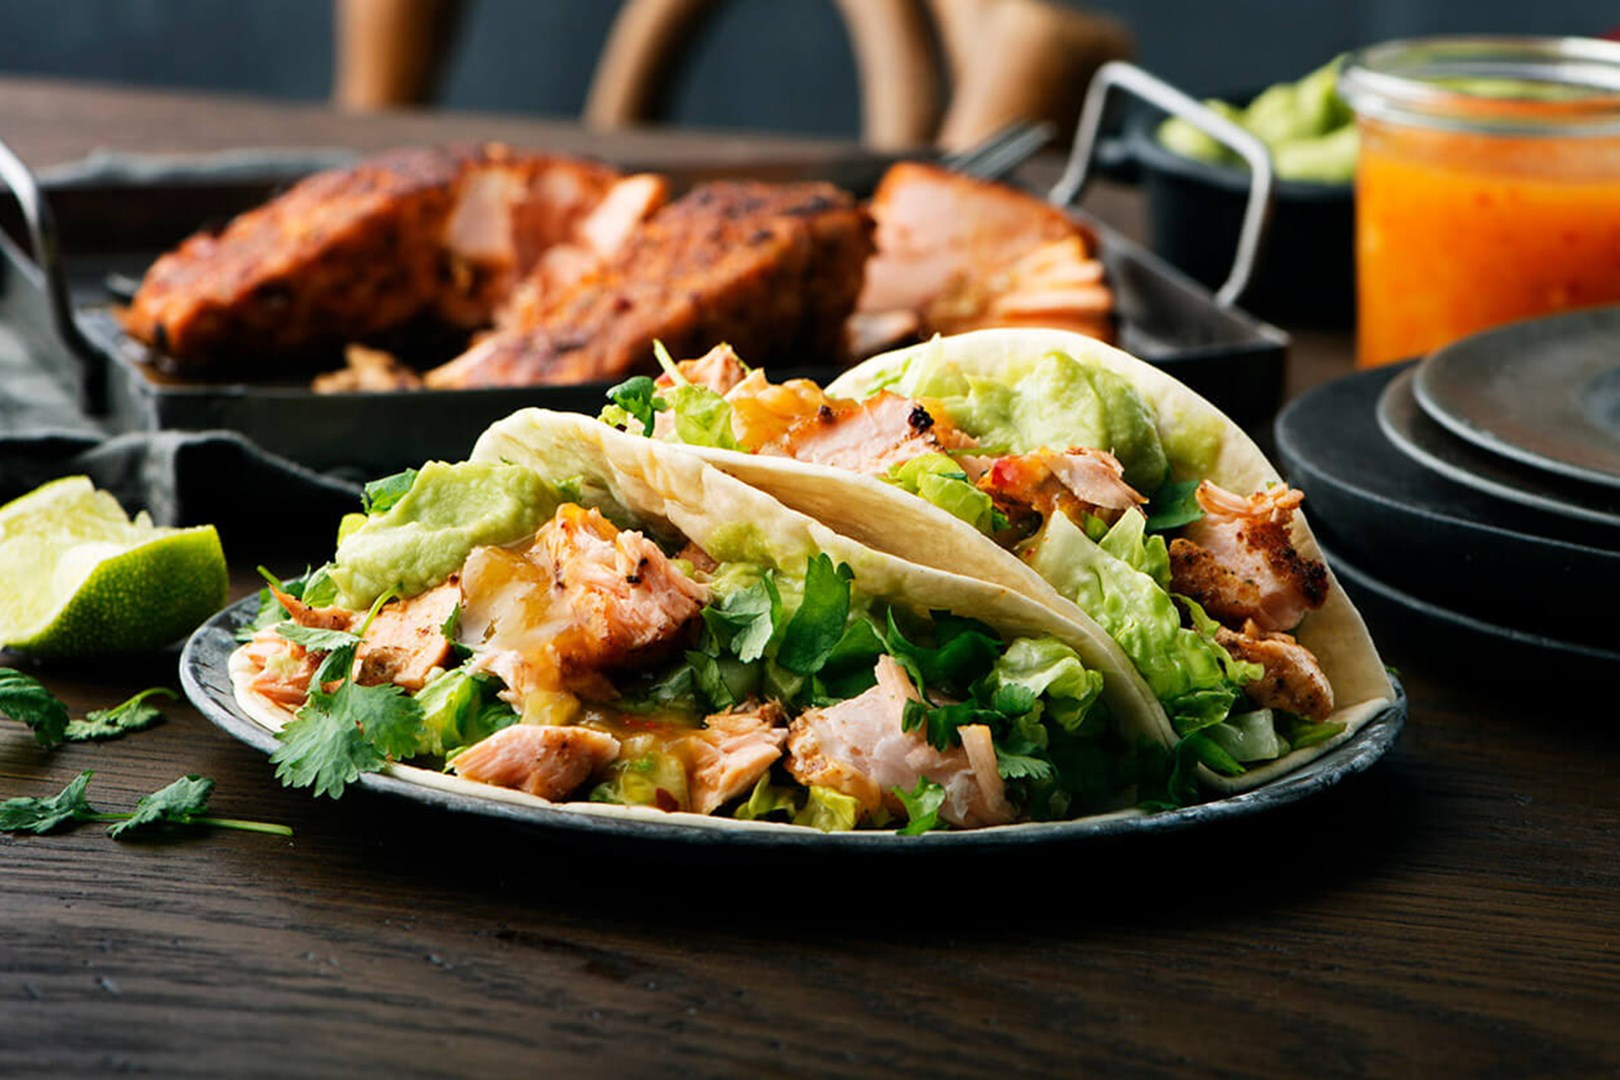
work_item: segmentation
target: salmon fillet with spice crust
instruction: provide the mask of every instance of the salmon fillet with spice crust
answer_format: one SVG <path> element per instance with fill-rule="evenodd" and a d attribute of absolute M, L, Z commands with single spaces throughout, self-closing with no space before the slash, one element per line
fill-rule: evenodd
<path fill-rule="evenodd" d="M 152 265 L 123 319 L 129 334 L 153 347 L 158 365 L 183 374 L 205 374 L 220 367 L 293 358 L 320 359 L 349 343 L 370 341 L 402 328 L 424 326 L 461 334 L 486 325 L 549 249 L 577 247 L 590 254 L 602 229 L 590 223 L 592 212 L 606 200 L 617 215 L 626 199 L 610 199 L 621 184 L 633 183 L 629 208 L 644 214 L 663 201 L 661 178 L 625 177 L 609 166 L 567 157 L 516 153 L 492 144 L 471 147 L 402 149 L 307 178 L 278 198 L 233 220 L 221 232 L 196 234 Z"/>
<path fill-rule="evenodd" d="M 615 254 L 569 287 L 525 308 L 521 322 L 509 321 L 462 356 L 427 375 L 427 386 L 445 388 L 570 383 L 615 379 L 637 370 L 654 370 L 653 343 L 660 340 L 675 355 L 697 355 L 724 341 L 759 366 L 791 359 L 840 359 L 845 351 L 843 326 L 860 291 L 864 264 L 872 249 L 869 218 L 849 194 L 823 183 L 776 185 L 742 182 L 704 184 L 653 215 Z"/>

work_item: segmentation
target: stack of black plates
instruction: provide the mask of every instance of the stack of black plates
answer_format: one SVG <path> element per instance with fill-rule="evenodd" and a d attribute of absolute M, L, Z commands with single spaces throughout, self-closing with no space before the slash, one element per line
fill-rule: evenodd
<path fill-rule="evenodd" d="M 1320 388 L 1295 400 L 1277 419 L 1278 451 L 1292 483 L 1305 491 L 1309 516 L 1340 579 L 1375 607 L 1394 609 L 1424 629 L 1445 628 L 1435 642 L 1450 650 L 1468 640 L 1559 658 L 1620 664 L 1620 309 L 1605 309 L 1519 323 L 1467 339 L 1414 364 L 1359 373 Z"/>

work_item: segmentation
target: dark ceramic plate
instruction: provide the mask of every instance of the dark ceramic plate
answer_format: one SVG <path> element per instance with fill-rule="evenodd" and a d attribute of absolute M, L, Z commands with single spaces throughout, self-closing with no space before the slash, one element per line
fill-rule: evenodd
<path fill-rule="evenodd" d="M 1374 601 L 1447 636 L 1437 639 L 1431 634 L 1425 644 L 1432 650 L 1442 652 L 1450 659 L 1465 664 L 1478 675 L 1482 657 L 1463 648 L 1470 643 L 1484 644 L 1511 666 L 1496 677 L 1513 679 L 1542 661 L 1576 665 L 1583 674 L 1589 673 L 1591 664 L 1620 665 L 1620 653 L 1610 649 L 1531 632 L 1516 626 L 1504 626 L 1476 616 L 1465 614 L 1403 591 L 1346 561 L 1341 555 L 1330 554 L 1324 546 L 1323 553 L 1342 582 L 1359 602 Z M 1413 633 L 1414 627 L 1406 626 L 1405 634 Z"/>
<path fill-rule="evenodd" d="M 1450 482 L 1402 453 L 1382 433 L 1375 413 L 1380 396 L 1393 379 L 1411 367 L 1406 365 L 1356 373 L 1308 392 L 1289 404 L 1276 424 L 1276 448 L 1291 483 L 1305 492 L 1307 513 L 1314 529 L 1334 550 L 1387 583 L 1457 610 L 1498 616 L 1508 609 L 1523 628 L 1598 641 L 1613 639 L 1611 611 L 1620 605 L 1620 531 L 1538 512 Z"/>
<path fill-rule="evenodd" d="M 1382 431 L 1398 448 L 1420 464 L 1453 481 L 1502 499 L 1560 516 L 1620 528 L 1620 492 L 1537 470 L 1480 449 L 1477 445 L 1459 439 L 1433 419 L 1420 407 L 1413 393 L 1412 373 L 1404 372 L 1391 382 L 1380 398 L 1377 414 Z"/>
<path fill-rule="evenodd" d="M 1419 366 L 1412 391 L 1425 412 L 1456 435 L 1481 448 L 1540 470 L 1613 488 L 1620 485 L 1620 317 L 1620 306 L 1523 321 L 1470 337 L 1437 351 Z"/>
<path fill-rule="evenodd" d="M 1243 817 L 1299 801 L 1369 768 L 1393 746 L 1404 724 L 1408 710 L 1404 692 L 1396 682 L 1397 699 L 1347 740 L 1326 754 L 1253 791 L 1181 809 L 1153 814 L 1121 814 L 1067 822 L 1029 824 L 959 832 L 934 832 L 911 838 L 875 831 L 824 834 L 813 830 L 756 823 L 737 823 L 738 827 L 720 827 L 689 815 L 687 822 L 651 811 L 633 818 L 506 802 L 422 785 L 393 775 L 367 774 L 357 781 L 362 789 L 519 826 L 593 835 L 602 839 L 647 840 L 712 848 L 838 850 L 872 852 L 1014 851 L 1033 844 L 1090 840 L 1127 834 L 1163 832 Z M 257 602 L 252 596 L 224 610 L 202 626 L 187 642 L 180 661 L 181 682 L 190 701 L 211 721 L 237 739 L 269 755 L 280 745 L 272 734 L 244 713 L 234 697 L 227 659 L 238 645 L 233 635 L 255 613 Z"/>

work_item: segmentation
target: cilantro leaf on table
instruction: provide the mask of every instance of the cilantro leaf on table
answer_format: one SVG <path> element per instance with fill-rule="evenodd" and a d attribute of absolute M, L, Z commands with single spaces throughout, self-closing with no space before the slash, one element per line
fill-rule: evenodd
<path fill-rule="evenodd" d="M 135 811 L 128 818 L 110 826 L 107 833 L 117 839 L 129 832 L 160 824 L 189 824 L 192 818 L 204 811 L 215 784 L 213 780 L 192 774 L 180 778 L 164 788 L 139 798 Z"/>
<path fill-rule="evenodd" d="M 69 715 L 66 706 L 52 694 L 36 679 L 10 668 L 0 668 L 0 715 L 24 724 L 32 730 L 36 740 L 41 746 L 49 749 L 63 741 L 69 724 Z"/>
<path fill-rule="evenodd" d="M 89 711 L 84 718 L 72 720 L 68 723 L 64 736 L 65 742 L 94 741 L 115 739 L 129 733 L 146 729 L 158 723 L 163 717 L 159 709 L 148 702 L 149 698 L 160 695 L 176 701 L 179 694 L 165 687 L 154 687 L 139 692 L 124 702 L 106 709 Z"/>
<path fill-rule="evenodd" d="M 911 836 L 944 827 L 938 815 L 945 799 L 945 792 L 941 785 L 925 776 L 919 776 L 916 786 L 909 792 L 897 785 L 891 792 L 902 802 L 907 814 L 907 824 L 898 830 L 899 835 Z"/>
<path fill-rule="evenodd" d="M 22 797 L 9 799 L 0 804 L 0 832 L 26 832 L 38 835 L 46 833 L 68 822 L 106 819 L 89 804 L 85 792 L 93 771 L 87 770 L 80 774 L 55 796 L 48 798 Z"/>
<path fill-rule="evenodd" d="M 157 791 L 141 797 L 134 812 L 130 814 L 100 815 L 98 821 L 115 817 L 123 819 L 109 827 L 108 835 L 118 840 L 133 832 L 145 832 L 168 826 L 186 826 L 220 828 L 292 836 L 291 828 L 279 824 L 206 816 L 207 804 L 216 783 L 212 779 L 189 773 Z"/>
<path fill-rule="evenodd" d="M 214 784 L 213 780 L 192 775 L 184 777 L 165 788 L 140 799 L 134 813 L 107 813 L 96 810 L 87 799 L 86 788 L 94 772 L 87 770 L 81 773 L 56 795 L 49 798 L 21 797 L 0 802 L 0 832 L 24 832 L 40 835 L 69 823 L 88 822 L 113 822 L 108 834 L 118 839 L 130 830 L 147 830 L 157 825 L 213 827 L 291 836 L 292 829 L 278 824 L 202 816 Z"/>
<path fill-rule="evenodd" d="M 368 515 L 372 515 L 384 513 L 402 499 L 410 491 L 418 476 L 418 470 L 409 468 L 401 472 L 369 482 L 364 487 L 361 498 L 363 512 Z"/>

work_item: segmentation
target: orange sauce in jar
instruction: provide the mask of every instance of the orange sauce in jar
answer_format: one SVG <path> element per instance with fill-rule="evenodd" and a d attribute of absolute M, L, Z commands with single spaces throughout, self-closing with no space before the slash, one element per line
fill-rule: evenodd
<path fill-rule="evenodd" d="M 1471 93 L 1468 81 L 1438 87 L 1418 79 L 1389 81 L 1378 87 L 1400 97 L 1402 81 L 1414 89 L 1407 101 L 1372 100 L 1355 90 L 1351 74 L 1345 92 L 1358 110 L 1361 144 L 1356 184 L 1358 313 L 1358 365 L 1371 366 L 1418 356 L 1472 333 L 1518 319 L 1620 301 L 1620 99 L 1606 87 L 1597 94 L 1536 82 L 1527 96 L 1517 96 L 1499 80 Z M 1532 43 L 1567 46 L 1572 39 L 1525 39 Z M 1426 72 L 1446 71 L 1429 56 Z M 1620 49 L 1615 49 L 1616 79 L 1620 81 Z M 1386 49 L 1430 43 L 1395 43 Z"/>

